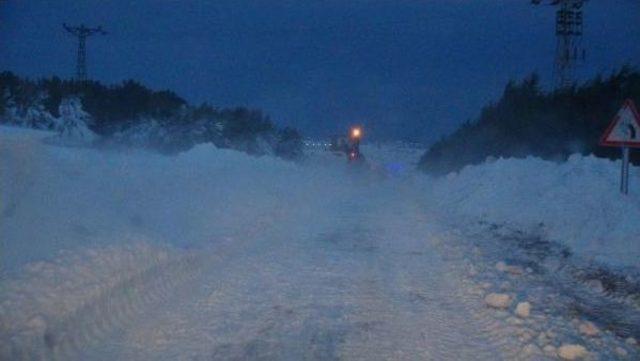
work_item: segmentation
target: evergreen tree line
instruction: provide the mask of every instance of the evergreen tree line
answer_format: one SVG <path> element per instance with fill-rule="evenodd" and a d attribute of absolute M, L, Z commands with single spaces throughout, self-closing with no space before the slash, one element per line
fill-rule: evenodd
<path fill-rule="evenodd" d="M 267 153 L 288 159 L 294 159 L 302 156 L 302 136 L 293 128 L 277 128 L 269 117 L 257 110 L 240 107 L 229 109 L 220 109 L 205 103 L 197 106 L 191 105 L 172 91 L 154 91 L 133 80 L 128 80 L 114 86 L 106 86 L 96 81 L 63 80 L 57 77 L 47 78 L 35 81 L 19 77 L 10 72 L 1 72 L 0 77 L 0 123 L 10 123 L 21 117 L 34 118 L 33 114 L 44 114 L 48 117 L 60 117 L 59 108 L 64 99 L 79 98 L 83 108 L 91 117 L 90 130 L 99 135 L 102 142 L 132 143 L 168 153 L 184 151 L 199 143 L 212 143 L 218 147 L 235 149 L 258 155 Z M 30 120 L 23 125 L 38 128 L 52 127 L 45 122 Z"/>
<path fill-rule="evenodd" d="M 433 144 L 420 160 L 419 168 L 431 174 L 439 175 L 459 170 L 466 165 L 483 163 L 488 157 L 519 157 L 534 156 L 549 160 L 564 161 L 573 153 L 588 154 L 613 159 L 620 157 L 620 149 L 599 146 L 600 137 L 628 97 L 640 105 L 640 74 L 637 69 L 625 67 L 606 78 L 600 76 L 582 85 L 549 92 L 541 91 L 538 76 L 532 75 L 518 83 L 512 81 L 507 84 L 500 100 L 483 108 L 479 117 L 474 122 L 468 121 L 453 133 Z M 640 165 L 640 151 L 631 151 L 632 162 Z"/>

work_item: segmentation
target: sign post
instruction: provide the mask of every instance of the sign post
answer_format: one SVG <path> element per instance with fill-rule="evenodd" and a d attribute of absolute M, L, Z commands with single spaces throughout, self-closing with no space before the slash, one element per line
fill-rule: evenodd
<path fill-rule="evenodd" d="M 622 151 L 621 183 L 620 188 L 621 193 L 628 194 L 629 161 L 630 147 L 640 148 L 640 114 L 632 100 L 627 99 L 601 138 L 600 145 L 614 147 L 621 147 Z"/>
<path fill-rule="evenodd" d="M 629 167 L 629 147 L 627 146 L 623 146 L 622 149 L 622 160 L 621 183 L 621 187 L 620 191 L 624 194 L 628 194 L 628 189 Z"/>

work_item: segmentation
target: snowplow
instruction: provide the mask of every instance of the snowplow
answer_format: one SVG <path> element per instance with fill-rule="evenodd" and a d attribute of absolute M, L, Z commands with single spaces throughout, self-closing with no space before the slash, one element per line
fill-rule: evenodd
<path fill-rule="evenodd" d="M 348 146 L 347 153 L 347 158 L 349 163 L 360 163 L 364 162 L 364 157 L 360 151 L 360 141 L 363 135 L 362 127 L 358 126 L 355 126 L 350 129 Z"/>
<path fill-rule="evenodd" d="M 359 126 L 352 126 L 349 131 L 348 136 L 336 137 L 332 138 L 330 147 L 329 149 L 338 155 L 342 154 L 346 154 L 347 162 L 351 164 L 359 163 L 363 163 L 365 159 L 360 150 L 360 142 L 363 136 L 363 129 Z"/>

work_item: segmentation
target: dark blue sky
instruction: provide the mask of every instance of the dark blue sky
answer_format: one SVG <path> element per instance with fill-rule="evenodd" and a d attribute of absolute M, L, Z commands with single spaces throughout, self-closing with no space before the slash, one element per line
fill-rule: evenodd
<path fill-rule="evenodd" d="M 554 49 L 554 9 L 547 6 L 532 7 L 529 0 L 309 0 L 268 1 L 226 0 L 213 1 L 177 0 L 111 0 L 7 0 L 0 3 L 0 68 L 32 77 L 55 75 L 66 77 L 73 75 L 76 42 L 62 30 L 61 23 L 103 24 L 110 35 L 89 40 L 89 74 L 93 78 L 110 83 L 132 78 L 156 89 L 170 88 L 193 103 L 205 101 L 222 106 L 245 105 L 262 109 L 279 123 L 294 125 L 309 135 L 325 135 L 339 132 L 351 122 L 364 123 L 370 135 L 395 138 L 408 137 L 430 142 L 451 131 L 467 119 L 476 117 L 483 105 L 499 97 L 509 78 L 521 78 L 534 71 L 540 74 L 545 85 L 550 84 Z M 583 77 L 611 70 L 625 64 L 640 65 L 640 0 L 591 0 L 585 8 L 587 63 L 581 71 Z"/>

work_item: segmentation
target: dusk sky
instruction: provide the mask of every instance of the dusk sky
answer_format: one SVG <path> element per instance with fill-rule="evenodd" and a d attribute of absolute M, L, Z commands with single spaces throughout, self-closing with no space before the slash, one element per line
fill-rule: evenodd
<path fill-rule="evenodd" d="M 261 109 L 279 123 L 298 127 L 306 136 L 317 137 L 343 132 L 349 123 L 362 123 L 373 138 L 404 138 L 429 143 L 450 132 L 466 120 L 475 118 L 486 103 L 498 99 L 508 79 L 520 79 L 533 72 L 539 73 L 545 86 L 550 86 L 555 43 L 553 6 L 532 6 L 529 0 L 344 0 L 248 1 L 244 0 L 186 1 L 8 0 L 0 2 L 0 69 L 31 77 L 52 76 L 71 77 L 75 68 L 76 40 L 62 29 L 62 23 L 103 25 L 109 35 L 90 38 L 88 44 L 88 76 L 108 84 L 131 78 L 155 89 L 171 89 L 189 101 L 197 103 L 206 101 L 217 106 L 242 105 Z M 597 73 L 608 73 L 624 64 L 640 65 L 640 0 L 591 0 L 585 7 L 585 46 L 587 50 L 587 64 L 580 70 L 583 80 Z"/>

